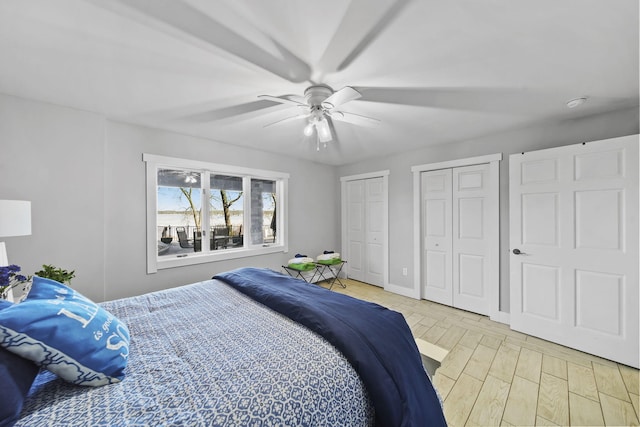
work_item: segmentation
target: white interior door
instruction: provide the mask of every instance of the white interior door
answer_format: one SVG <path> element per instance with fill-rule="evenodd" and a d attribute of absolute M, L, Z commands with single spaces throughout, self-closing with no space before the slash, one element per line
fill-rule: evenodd
<path fill-rule="evenodd" d="M 386 187 L 384 177 L 372 177 L 370 178 L 346 180 L 346 199 L 342 200 L 346 207 L 346 215 L 347 221 L 346 236 L 348 263 L 348 277 L 378 286 L 385 286 L 386 232 Z"/>
<path fill-rule="evenodd" d="M 423 290 L 422 294 L 425 299 L 452 306 L 453 302 L 452 273 L 452 169 L 447 169 L 425 172 L 421 174 L 422 202 L 422 210 L 423 256 L 422 261 L 423 275 Z"/>
<path fill-rule="evenodd" d="M 365 180 L 347 181 L 347 198 L 346 202 L 347 208 L 347 236 L 349 277 L 361 281 L 365 281 L 366 255 L 365 214 Z"/>
<path fill-rule="evenodd" d="M 366 267 L 364 273 L 364 282 L 380 286 L 384 286 L 383 268 L 384 264 L 383 260 L 384 242 L 383 234 L 384 230 L 384 190 L 382 178 L 372 178 L 364 181 L 365 191 L 365 208 L 364 212 L 366 225 L 365 229 L 366 243 Z"/>
<path fill-rule="evenodd" d="M 512 252 L 510 266 L 511 328 L 638 368 L 640 363 L 639 345 L 638 284 L 639 277 L 638 224 L 638 149 L 639 137 L 631 136 L 510 156 L 510 239 Z"/>
<path fill-rule="evenodd" d="M 492 287 L 497 287 L 499 282 L 499 261 L 498 176 L 489 164 L 475 165 L 423 172 L 421 178 L 422 197 L 423 267 L 423 297 L 429 300 L 489 316 L 491 309 Z"/>
<path fill-rule="evenodd" d="M 490 301 L 491 287 L 497 283 L 499 273 L 493 264 L 494 250 L 498 244 L 498 228 L 497 213 L 493 212 L 497 207 L 491 182 L 489 164 L 483 164 L 456 168 L 452 170 L 453 219 L 452 223 L 453 229 L 452 237 L 453 305 L 455 307 L 482 314 L 488 314 L 490 310 Z"/>

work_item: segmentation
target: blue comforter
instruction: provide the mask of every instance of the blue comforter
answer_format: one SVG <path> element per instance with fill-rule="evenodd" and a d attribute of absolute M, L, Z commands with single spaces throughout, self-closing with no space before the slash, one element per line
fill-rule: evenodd
<path fill-rule="evenodd" d="M 408 325 L 401 314 L 376 304 L 363 301 L 315 286 L 270 270 L 253 268 L 242 268 L 214 276 L 259 302 L 316 332 L 341 351 L 361 377 L 373 402 L 376 414 L 376 426 L 445 426 L 446 422 L 439 400 L 423 368 L 420 355 Z"/>
<path fill-rule="evenodd" d="M 184 426 L 195 427 L 288 426 L 327 427 L 344 426 L 365 427 L 374 424 L 373 405 L 361 378 L 340 351 L 317 334 L 220 281 L 210 280 L 100 304 L 128 325 L 132 336 L 125 380 L 119 383 L 101 387 L 83 387 L 65 382 L 46 370 L 41 371 L 31 389 L 16 427 L 54 426 L 59 427 L 113 426 L 126 427 Z M 0 377 L 0 396 L 5 385 Z M 15 363 L 8 367 L 13 372 Z"/>

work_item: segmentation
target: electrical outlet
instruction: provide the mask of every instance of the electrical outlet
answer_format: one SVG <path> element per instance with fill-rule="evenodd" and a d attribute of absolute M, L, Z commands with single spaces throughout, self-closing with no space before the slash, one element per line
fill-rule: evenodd
<path fill-rule="evenodd" d="M 407 276 L 408 272 L 408 270 L 405 266 L 402 270 L 402 274 L 403 276 Z"/>

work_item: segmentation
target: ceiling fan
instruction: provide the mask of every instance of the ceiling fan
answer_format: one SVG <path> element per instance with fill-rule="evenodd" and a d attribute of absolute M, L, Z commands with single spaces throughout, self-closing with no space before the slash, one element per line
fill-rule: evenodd
<path fill-rule="evenodd" d="M 307 118 L 307 123 L 303 131 L 306 137 L 316 133 L 317 139 L 317 146 L 319 150 L 319 143 L 325 144 L 334 139 L 330 124 L 332 119 L 358 125 L 379 123 L 378 119 L 338 110 L 335 108 L 362 97 L 361 93 L 349 85 L 337 91 L 324 84 L 316 84 L 307 88 L 304 92 L 304 97 L 293 95 L 287 95 L 278 97 L 269 95 L 260 95 L 259 98 L 279 103 L 291 105 L 304 110 L 300 113 L 265 125 L 266 127 L 298 119 Z"/>
<path fill-rule="evenodd" d="M 409 5 L 413 0 L 350 0 L 339 16 L 339 22 L 322 55 L 313 67 L 289 49 L 259 24 L 260 9 L 254 13 L 242 2 L 217 1 L 215 7 L 254 30 L 248 33 L 233 30 L 215 15 L 192 5 L 193 0 L 115 0 L 108 2 L 97 0 L 87 1 L 139 20 L 145 24 L 172 31 L 196 45 L 223 51 L 286 82 L 297 83 L 308 82 L 312 85 L 304 91 L 304 95 L 260 95 L 257 100 L 224 106 L 189 116 L 188 121 L 216 121 L 270 109 L 277 103 L 299 108 L 297 114 L 266 125 L 270 126 L 290 121 L 307 119 L 304 129 L 306 136 L 316 135 L 317 146 L 338 139 L 333 124 L 334 120 L 359 125 L 381 123 L 377 119 L 343 111 L 342 106 L 351 101 L 369 102 L 443 109 L 502 113 L 529 112 L 533 104 L 546 109 L 548 96 L 528 93 L 520 88 L 486 87 L 421 87 L 395 86 L 385 87 L 347 86 L 337 91 L 326 85 L 317 83 L 330 78 L 335 79 L 365 52 Z M 300 13 L 306 12 L 307 2 L 297 2 L 295 10 Z M 267 2 L 252 2 L 268 9 Z M 270 48 L 265 50 L 265 42 Z"/>

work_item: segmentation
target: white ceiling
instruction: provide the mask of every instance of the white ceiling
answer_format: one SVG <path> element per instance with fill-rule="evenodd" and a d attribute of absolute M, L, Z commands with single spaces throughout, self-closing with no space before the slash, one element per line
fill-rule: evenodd
<path fill-rule="evenodd" d="M 470 139 L 510 129 L 570 117 L 584 116 L 639 105 L 639 0 L 635 0 L 215 0 L 0 0 L 0 92 L 101 113 L 112 118 L 335 165 L 343 164 L 431 145 Z M 337 140 L 317 152 L 315 139 L 303 136 L 304 118 L 268 127 L 264 125 L 300 113 L 295 107 L 258 99 L 258 95 L 301 95 L 311 83 L 325 83 L 337 90 L 349 84 L 361 92 L 362 98 L 340 106 L 341 110 L 380 119 L 379 125 L 365 127 L 334 121 Z M 567 100 L 586 95 L 589 101 L 577 109 L 567 109 Z"/>

